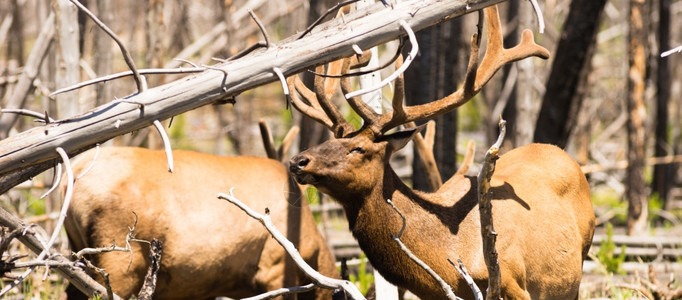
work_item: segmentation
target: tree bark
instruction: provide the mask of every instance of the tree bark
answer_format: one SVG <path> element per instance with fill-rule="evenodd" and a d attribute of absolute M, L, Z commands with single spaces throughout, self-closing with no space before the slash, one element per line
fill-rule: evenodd
<path fill-rule="evenodd" d="M 563 31 L 557 47 L 549 77 L 546 85 L 546 89 L 534 133 L 534 142 L 554 144 L 562 148 L 566 148 L 570 136 L 577 123 L 578 115 L 586 90 L 587 76 L 590 69 L 590 62 L 595 49 L 596 39 L 603 10 L 607 0 L 573 0 L 570 5 L 569 13 L 564 23 Z"/>
<path fill-rule="evenodd" d="M 630 0 L 630 11 L 628 44 L 629 66 L 627 107 L 628 111 L 628 120 L 627 124 L 628 134 L 628 159 L 629 163 L 626 173 L 626 194 L 629 205 L 628 209 L 627 230 L 628 235 L 641 235 L 646 233 L 647 226 L 648 206 L 647 196 L 645 192 L 646 187 L 644 175 L 645 161 L 645 123 L 646 119 L 645 94 L 647 62 L 648 14 L 648 3 L 644 0 Z"/>

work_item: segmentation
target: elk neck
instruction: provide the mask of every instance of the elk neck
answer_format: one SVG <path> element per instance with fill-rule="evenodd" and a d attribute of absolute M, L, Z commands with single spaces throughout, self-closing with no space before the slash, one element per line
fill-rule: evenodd
<path fill-rule="evenodd" d="M 460 176 L 460 182 L 447 186 L 435 193 L 426 193 L 413 190 L 403 183 L 391 168 L 384 168 L 383 180 L 375 185 L 374 189 L 364 196 L 333 195 L 345 208 L 350 230 L 374 267 L 388 280 L 395 284 L 406 287 L 415 292 L 423 291 L 422 297 L 428 295 L 428 291 L 439 290 L 436 282 L 420 267 L 407 256 L 392 237 L 399 234 L 403 223 L 401 217 L 386 200 L 390 199 L 405 217 L 405 229 L 400 239 L 415 255 L 425 262 L 440 274 L 450 274 L 446 280 L 450 282 L 457 281 L 445 257 L 434 257 L 434 252 L 449 256 L 454 262 L 458 257 L 466 261 L 471 261 L 459 255 L 468 255 L 458 249 L 471 246 L 472 237 L 479 234 L 477 227 L 462 222 L 476 205 L 476 201 L 470 201 L 471 196 L 475 197 L 475 180 Z M 362 197 L 352 199 L 345 197 Z"/>

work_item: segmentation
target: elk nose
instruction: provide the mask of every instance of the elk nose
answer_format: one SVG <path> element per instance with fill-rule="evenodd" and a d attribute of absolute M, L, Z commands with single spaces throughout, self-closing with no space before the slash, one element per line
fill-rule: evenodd
<path fill-rule="evenodd" d="M 307 157 L 302 155 L 297 155 L 290 160 L 290 163 L 289 168 L 291 172 L 295 173 L 305 168 L 310 161 L 311 160 Z"/>

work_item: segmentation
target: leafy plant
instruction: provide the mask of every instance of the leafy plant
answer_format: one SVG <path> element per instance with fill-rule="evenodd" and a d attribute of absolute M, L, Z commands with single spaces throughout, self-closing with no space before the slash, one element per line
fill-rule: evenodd
<path fill-rule="evenodd" d="M 367 271 L 367 260 L 365 255 L 361 253 L 360 259 L 360 263 L 358 267 L 357 276 L 351 273 L 349 276 L 350 281 L 354 283 L 358 288 L 363 295 L 365 295 L 371 286 L 374 282 L 374 277 L 372 273 Z"/>
<path fill-rule="evenodd" d="M 620 254 L 616 256 L 615 252 L 616 248 L 616 244 L 613 240 L 613 225 L 610 223 L 606 223 L 606 240 L 602 242 L 597 253 L 596 252 L 596 257 L 599 262 L 604 268 L 607 273 L 613 273 L 622 275 L 626 272 L 622 269 L 622 265 L 625 259 L 625 245 L 622 244 Z"/>

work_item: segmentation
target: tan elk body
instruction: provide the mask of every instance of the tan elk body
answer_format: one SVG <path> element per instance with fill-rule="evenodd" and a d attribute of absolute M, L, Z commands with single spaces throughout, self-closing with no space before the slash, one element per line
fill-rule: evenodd
<path fill-rule="evenodd" d="M 124 248 L 129 226 L 133 225 L 135 218 L 132 212 L 137 214 L 138 220 L 135 230 L 136 238 L 148 240 L 156 238 L 163 242 L 163 251 L 154 299 L 203 299 L 225 296 L 236 298 L 251 296 L 275 289 L 309 282 L 288 257 L 284 250 L 258 221 L 251 218 L 238 208 L 215 197 L 220 192 L 228 192 L 234 186 L 234 195 L 256 211 L 270 210 L 273 222 L 296 246 L 308 263 L 324 275 L 338 277 L 332 254 L 317 228 L 312 215 L 299 187 L 288 173 L 285 166 L 278 161 L 256 157 L 223 157 L 186 151 L 174 151 L 175 173 L 166 172 L 166 157 L 163 151 L 154 151 L 138 148 L 109 147 L 101 149 L 92 169 L 84 176 L 76 181 L 66 226 L 74 251 L 87 247 L 106 247 L 115 244 Z M 142 284 L 148 264 L 148 246 L 143 243 L 131 242 L 133 251 L 132 264 L 128 267 L 130 254 L 121 252 L 99 254 L 92 257 L 95 264 L 109 273 L 114 292 L 125 298 L 136 295 Z M 90 166 L 95 150 L 82 155 L 74 165 L 74 173 L 78 174 Z M 298 298 L 330 299 L 331 290 L 316 290 Z"/>
<path fill-rule="evenodd" d="M 453 289 L 457 296 L 470 300 L 474 296 L 465 281 L 447 261 L 460 259 L 484 294 L 487 284 L 487 270 L 484 260 L 478 207 L 476 178 L 456 174 L 434 193 L 425 193 L 411 189 L 400 180 L 389 164 L 390 155 L 405 145 L 418 130 L 414 129 L 386 134 L 389 129 L 411 121 L 427 119 L 451 110 L 470 100 L 503 64 L 530 56 L 548 57 L 547 50 L 533 43 L 531 32 L 525 32 L 521 44 L 511 49 L 502 49 L 498 12 L 495 7 L 486 9 L 486 23 L 488 27 L 488 49 L 478 68 L 478 45 L 472 42 L 472 56 L 463 87 L 449 96 L 423 105 L 403 107 L 403 78 L 397 78 L 392 110 L 382 115 L 374 113 L 359 98 L 351 98 L 347 101 L 366 123 L 357 132 L 346 122 L 331 101 L 329 92 L 336 83 L 334 78 L 316 77 L 315 92 L 308 90 L 297 77 L 290 77 L 288 81 L 306 100 L 292 94 L 292 103 L 301 111 L 333 130 L 336 138 L 302 152 L 291 159 L 289 169 L 300 183 L 313 185 L 334 198 L 344 207 L 351 231 L 373 266 L 388 280 L 411 291 L 423 299 L 443 299 L 446 295 L 438 283 L 403 252 L 391 237 L 401 232 L 402 219 L 387 201 L 391 200 L 406 218 L 406 226 L 400 240 L 418 257 L 438 273 Z M 577 164 L 562 150 L 552 145 L 532 144 L 507 152 L 498 160 L 491 184 L 494 228 L 498 234 L 496 248 L 499 255 L 503 299 L 577 299 L 582 273 L 582 264 L 590 246 L 594 230 L 594 216 L 587 180 Z M 338 62 L 328 66 L 327 73 L 335 75 L 340 67 Z M 340 81 L 345 93 L 349 91 L 348 79 L 343 77 Z M 349 60 L 343 60 L 340 73 L 348 72 Z"/>

